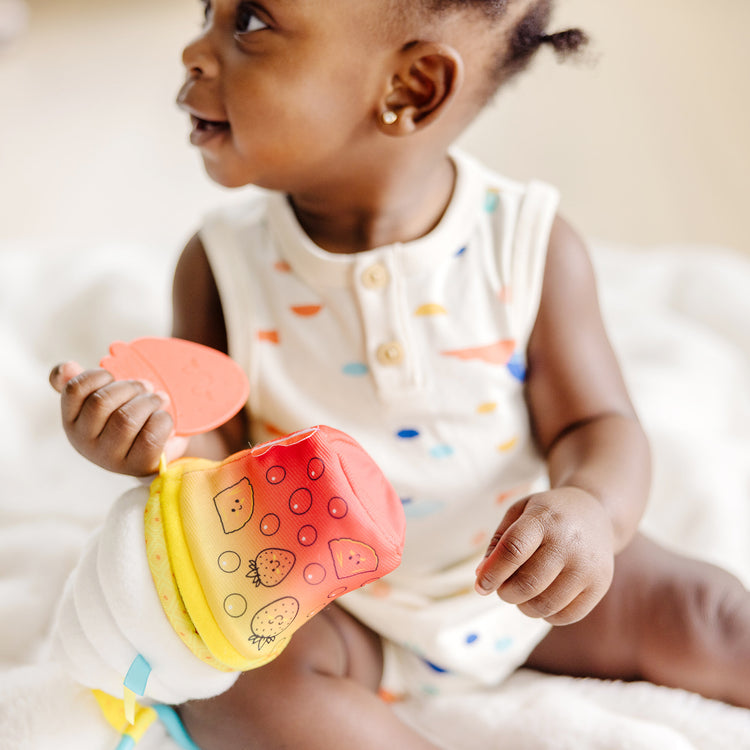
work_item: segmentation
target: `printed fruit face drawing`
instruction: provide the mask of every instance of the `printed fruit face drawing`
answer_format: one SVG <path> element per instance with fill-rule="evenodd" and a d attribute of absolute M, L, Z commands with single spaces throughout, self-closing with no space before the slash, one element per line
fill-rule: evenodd
<path fill-rule="evenodd" d="M 277 548 L 269 548 L 261 551 L 249 564 L 250 571 L 245 577 L 250 578 L 256 586 L 274 587 L 283 581 L 291 571 L 295 563 L 296 557 L 291 551 Z"/>
<path fill-rule="evenodd" d="M 351 577 L 366 572 L 374 572 L 378 566 L 378 556 L 372 547 L 362 542 L 352 539 L 342 538 L 329 541 L 329 547 L 333 560 L 336 574 L 339 579 Z"/>
<path fill-rule="evenodd" d="M 254 505 L 253 489 L 248 479 L 245 477 L 238 482 L 217 494 L 213 499 L 225 534 L 233 533 L 244 527 L 252 516 Z"/>
<path fill-rule="evenodd" d="M 296 598 L 290 597 L 281 597 L 260 610 L 254 616 L 251 623 L 252 636 L 248 640 L 260 649 L 265 645 L 273 642 L 277 636 L 289 627 L 295 619 L 299 610 L 299 604 Z"/>

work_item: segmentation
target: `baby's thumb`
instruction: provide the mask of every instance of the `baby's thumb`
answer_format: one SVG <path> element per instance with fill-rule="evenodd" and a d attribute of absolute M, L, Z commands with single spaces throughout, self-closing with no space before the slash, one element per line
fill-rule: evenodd
<path fill-rule="evenodd" d="M 188 437 L 173 435 L 167 442 L 164 448 L 164 453 L 167 463 L 182 457 L 185 453 L 187 449 L 189 441 Z"/>
<path fill-rule="evenodd" d="M 78 363 L 71 361 L 56 365 L 51 371 L 49 377 L 49 381 L 53 388 L 59 393 L 61 393 L 68 381 L 83 372 L 83 368 Z"/>

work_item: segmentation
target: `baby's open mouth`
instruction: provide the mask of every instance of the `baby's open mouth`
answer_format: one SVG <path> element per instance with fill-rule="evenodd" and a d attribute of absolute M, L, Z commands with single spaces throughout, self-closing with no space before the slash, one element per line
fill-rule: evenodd
<path fill-rule="evenodd" d="M 202 145 L 214 137 L 229 132 L 230 126 L 228 121 L 214 121 L 201 118 L 193 115 L 191 116 L 192 130 L 190 137 L 192 145 Z"/>
<path fill-rule="evenodd" d="M 194 130 L 210 132 L 229 129 L 229 125 L 228 121 L 214 121 L 203 119 L 192 115 L 191 119 Z"/>

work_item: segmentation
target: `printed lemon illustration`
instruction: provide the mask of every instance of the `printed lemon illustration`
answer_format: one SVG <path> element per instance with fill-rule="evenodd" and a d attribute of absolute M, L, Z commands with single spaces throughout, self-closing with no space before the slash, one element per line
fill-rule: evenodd
<path fill-rule="evenodd" d="M 246 476 L 236 483 L 217 494 L 213 499 L 225 534 L 233 533 L 244 527 L 252 516 L 254 504 L 253 488 Z"/>
<path fill-rule="evenodd" d="M 251 623 L 252 636 L 248 640 L 260 649 L 265 645 L 273 642 L 277 636 L 289 627 L 295 619 L 299 610 L 299 603 L 294 597 L 281 597 L 260 610 L 254 616 Z"/>
<path fill-rule="evenodd" d="M 261 551 L 249 564 L 250 571 L 246 576 L 257 586 L 262 585 L 268 587 L 276 586 L 284 580 L 293 568 L 296 558 L 294 554 L 289 550 L 274 548 L 268 548 Z"/>
<path fill-rule="evenodd" d="M 374 549 L 363 542 L 347 538 L 341 538 L 329 541 L 329 547 L 333 559 L 336 576 L 340 579 L 351 577 L 362 573 L 375 571 L 378 566 L 378 558 Z"/>

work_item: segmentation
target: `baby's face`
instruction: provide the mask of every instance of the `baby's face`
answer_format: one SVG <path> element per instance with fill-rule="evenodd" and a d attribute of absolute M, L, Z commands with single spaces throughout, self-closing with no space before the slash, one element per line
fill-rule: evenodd
<path fill-rule="evenodd" d="M 250 3 L 238 0 L 205 0 L 206 21 L 200 36 L 183 51 L 186 79 L 178 98 L 179 105 L 192 116 L 191 142 L 200 149 L 208 173 L 216 182 L 231 187 L 249 184 L 291 192 L 312 189 L 341 178 L 340 171 L 366 164 L 379 113 L 379 99 L 387 82 L 386 69 L 393 53 L 383 29 L 384 0 L 264 0 Z"/>

